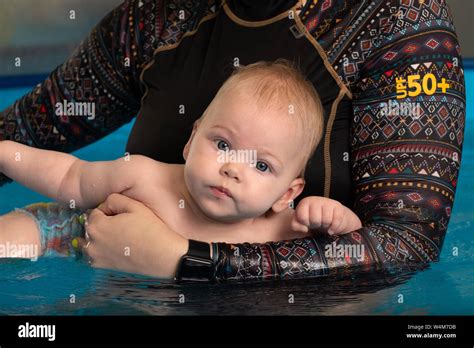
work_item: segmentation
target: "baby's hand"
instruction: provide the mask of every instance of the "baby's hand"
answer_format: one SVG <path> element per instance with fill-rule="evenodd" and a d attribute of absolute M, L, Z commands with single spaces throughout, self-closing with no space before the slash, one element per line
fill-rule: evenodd
<path fill-rule="evenodd" d="M 316 196 L 310 196 L 301 200 L 295 210 L 292 222 L 292 227 L 295 231 L 308 232 L 311 228 L 322 232 L 326 232 L 332 235 L 339 234 L 344 234 L 353 231 L 362 227 L 362 223 L 355 213 L 337 201 L 332 199 Z"/>

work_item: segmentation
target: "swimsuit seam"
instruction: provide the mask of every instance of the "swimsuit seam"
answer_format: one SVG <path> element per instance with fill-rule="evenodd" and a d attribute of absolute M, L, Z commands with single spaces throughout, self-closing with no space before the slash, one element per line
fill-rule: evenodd
<path fill-rule="evenodd" d="M 314 47 L 323 61 L 324 65 L 340 89 L 342 89 L 349 98 L 349 99 L 353 99 L 352 93 L 346 84 L 342 81 L 332 65 L 329 61 L 326 53 L 314 37 L 310 34 L 305 26 L 302 22 L 299 16 L 295 16 L 295 22 L 298 27 L 300 32 L 303 33 L 306 38 Z"/>
<path fill-rule="evenodd" d="M 344 90 L 340 89 L 338 97 L 334 100 L 331 107 L 331 111 L 326 128 L 324 143 L 324 150 L 323 148 L 324 154 L 325 171 L 324 186 L 324 197 L 329 197 L 330 192 L 331 180 L 331 163 L 330 144 L 331 134 L 335 116 L 340 102 L 345 95 L 346 95 Z"/>

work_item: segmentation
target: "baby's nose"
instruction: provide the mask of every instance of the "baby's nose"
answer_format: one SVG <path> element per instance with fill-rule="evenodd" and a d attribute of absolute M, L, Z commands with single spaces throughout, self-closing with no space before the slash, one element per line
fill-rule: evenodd
<path fill-rule="evenodd" d="M 239 180 L 240 178 L 239 170 L 237 169 L 237 165 L 233 163 L 229 163 L 221 167 L 221 173 L 224 175 L 234 179 Z"/>

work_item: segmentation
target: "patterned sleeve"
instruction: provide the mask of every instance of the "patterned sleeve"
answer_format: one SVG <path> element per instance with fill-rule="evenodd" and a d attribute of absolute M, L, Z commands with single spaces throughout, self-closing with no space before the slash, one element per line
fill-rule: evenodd
<path fill-rule="evenodd" d="M 366 27 L 345 55 L 343 78 L 350 87 L 353 95 L 353 111 L 351 133 L 351 164 L 355 193 L 354 210 L 363 222 L 363 228 L 340 237 L 320 236 L 297 240 L 258 244 L 236 244 L 214 243 L 213 248 L 217 264 L 216 275 L 217 280 L 236 280 L 308 277 L 396 267 L 421 266 L 438 260 L 452 210 L 461 159 L 465 117 L 465 90 L 462 61 L 451 15 L 444 1 L 417 1 L 393 0 L 384 2 L 365 19 Z M 350 61 L 364 57 L 362 61 Z"/>
<path fill-rule="evenodd" d="M 103 137 L 132 119 L 139 110 L 141 97 L 143 93 L 140 78 L 141 70 L 153 56 L 155 39 L 160 36 L 163 26 L 160 9 L 155 8 L 161 1 L 148 1 L 128 0 L 107 15 L 79 45 L 65 62 L 54 70 L 43 83 L 39 84 L 31 91 L 5 110 L 0 113 L 0 140 L 12 140 L 35 147 L 67 152 L 80 148 Z M 56 103 L 83 103 L 95 111 L 94 117 L 62 117 L 56 115 Z M 0 185 L 12 180 L 0 175 Z"/>

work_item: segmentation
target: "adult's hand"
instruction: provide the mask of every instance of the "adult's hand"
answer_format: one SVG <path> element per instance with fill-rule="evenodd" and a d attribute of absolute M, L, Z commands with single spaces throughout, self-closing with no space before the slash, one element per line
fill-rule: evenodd
<path fill-rule="evenodd" d="M 188 240 L 173 231 L 147 207 L 143 204 L 120 194 L 111 194 L 101 205 L 90 213 L 86 229 L 89 236 L 89 245 L 85 248 L 86 242 L 83 238 L 78 240 L 78 246 L 90 260 L 92 267 L 112 269 L 133 273 L 138 273 L 155 277 L 171 279 L 175 276 L 180 258 L 188 251 Z"/>

